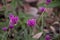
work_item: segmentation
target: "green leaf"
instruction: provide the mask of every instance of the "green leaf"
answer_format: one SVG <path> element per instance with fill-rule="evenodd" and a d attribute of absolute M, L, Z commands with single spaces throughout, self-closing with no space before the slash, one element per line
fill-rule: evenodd
<path fill-rule="evenodd" d="M 59 1 L 56 1 L 52 2 L 48 5 L 46 6 L 49 7 L 53 7 L 60 6 L 60 1 L 58 2 Z"/>
<path fill-rule="evenodd" d="M 16 0 L 12 0 L 12 1 L 11 5 L 14 10 L 15 10 L 15 9 L 17 5 L 17 4 Z"/>

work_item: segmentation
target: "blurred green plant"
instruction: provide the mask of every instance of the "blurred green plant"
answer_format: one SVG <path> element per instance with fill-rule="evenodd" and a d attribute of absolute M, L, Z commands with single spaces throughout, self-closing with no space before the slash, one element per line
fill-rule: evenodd
<path fill-rule="evenodd" d="M 28 28 L 26 23 L 28 19 L 31 17 L 31 15 L 28 15 L 24 13 L 23 11 L 18 11 L 18 17 L 20 18 L 19 23 L 15 27 L 14 29 L 16 29 L 14 31 L 15 32 L 15 40 L 44 40 L 44 37 L 43 36 L 40 39 L 34 39 L 34 38 L 32 38 L 31 34 L 28 34 Z M 12 0 L 11 4 L 10 5 L 11 5 L 11 10 L 8 10 L 6 6 L 7 4 L 3 6 L 3 9 L 4 9 L 4 14 L 6 16 L 6 21 L 5 22 L 0 22 L 0 40 L 7 40 L 7 32 L 2 31 L 2 27 L 3 27 L 5 26 L 8 27 L 8 24 L 9 24 L 9 19 L 8 19 L 8 15 L 9 13 L 13 13 L 14 15 L 17 15 L 17 14 L 15 10 L 16 10 L 16 7 L 19 6 L 23 5 L 23 1 L 22 0 Z M 41 6 L 47 7 L 50 8 L 50 7 L 53 8 L 59 6 L 60 7 L 60 0 L 52 0 L 52 2 L 49 5 L 46 5 L 47 4 L 41 3 L 41 4 L 37 5 L 39 8 Z M 39 19 L 38 19 L 38 23 L 39 21 L 42 21 L 42 26 L 45 26 L 43 24 L 46 24 L 44 23 L 44 17 L 46 17 L 47 15 L 46 13 L 43 13 L 42 17 L 39 17 Z M 39 30 L 39 33 L 40 31 L 43 31 L 43 27 L 42 27 L 42 30 Z M 39 29 L 41 29 L 40 26 L 38 26 L 39 27 Z M 0 13 L 3 14 L 2 11 Z M 53 40 L 57 40 L 57 39 L 53 39 Z M 31 29 L 29 29 L 31 31 Z M 45 16 L 43 17 L 43 16 Z M 58 39 L 59 40 L 59 38 Z M 38 24 L 37 24 L 38 25 Z"/>

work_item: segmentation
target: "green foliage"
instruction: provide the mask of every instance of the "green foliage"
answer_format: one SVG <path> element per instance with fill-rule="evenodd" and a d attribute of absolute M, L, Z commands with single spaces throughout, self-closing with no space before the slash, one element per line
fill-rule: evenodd
<path fill-rule="evenodd" d="M 18 11 L 18 16 L 20 18 L 19 23 L 15 26 L 14 30 L 15 29 L 14 32 L 15 32 L 15 40 L 44 40 L 44 37 L 45 35 L 42 36 L 40 39 L 33 39 L 31 34 L 28 34 L 28 27 L 27 27 L 26 23 L 28 19 L 31 17 L 31 15 L 28 15 L 21 11 Z M 21 0 L 12 0 L 11 5 L 12 8 L 11 8 L 11 10 L 9 10 L 7 8 L 6 5 L 3 8 L 4 9 L 4 12 L 6 17 L 6 21 L 5 22 L 0 22 L 0 40 L 7 40 L 7 37 L 9 37 L 7 36 L 7 32 L 4 32 L 2 31 L 2 27 L 6 26 L 7 27 L 9 26 L 9 19 L 8 19 L 8 15 L 9 13 L 13 13 L 14 15 L 17 15 L 16 11 L 15 11 L 17 6 L 20 6 L 23 5 L 23 2 Z M 59 6 L 60 7 L 60 0 L 55 0 L 51 2 L 51 4 L 47 5 L 46 4 L 42 3 L 38 5 L 39 8 L 40 6 L 51 7 L 52 8 L 56 7 L 56 6 Z M 42 16 L 40 16 L 40 18 L 38 19 L 38 23 L 39 21 L 45 21 L 43 20 L 47 15 L 46 13 L 43 13 L 43 15 Z M 29 29 L 29 33 L 32 29 Z M 18 30 L 18 28 L 20 28 L 21 27 L 21 29 Z M 42 16 L 44 17 L 42 20 Z M 2 14 L 2 11 L 0 12 Z M 45 22 L 43 23 L 45 25 Z M 40 26 L 37 26 L 40 27 Z M 41 28 L 38 28 L 41 29 Z M 38 30 L 41 31 L 41 30 Z M 55 39 L 52 39 L 55 40 Z M 42 25 L 43 26 L 43 25 Z M 43 29 L 42 30 L 43 30 Z M 32 32 L 31 32 L 32 33 Z M 56 39 L 57 40 L 57 39 Z M 58 39 L 59 40 L 59 39 Z"/>

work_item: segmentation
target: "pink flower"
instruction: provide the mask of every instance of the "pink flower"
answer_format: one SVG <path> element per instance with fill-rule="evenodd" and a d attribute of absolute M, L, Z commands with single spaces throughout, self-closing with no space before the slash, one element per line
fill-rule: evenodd
<path fill-rule="evenodd" d="M 46 3 L 47 5 L 51 3 L 51 0 L 46 0 Z"/>
<path fill-rule="evenodd" d="M 12 14 L 9 15 L 10 21 L 10 23 L 13 24 L 17 24 L 17 23 L 19 19 L 19 17 L 17 16 L 15 16 Z"/>
<path fill-rule="evenodd" d="M 32 27 L 36 25 L 36 19 L 30 19 L 27 21 L 27 25 Z"/>
<path fill-rule="evenodd" d="M 14 26 L 15 25 L 11 24 L 9 26 L 10 29 L 14 28 Z"/>
<path fill-rule="evenodd" d="M 2 28 L 3 31 L 7 31 L 7 28 L 5 27 Z"/>
<path fill-rule="evenodd" d="M 46 35 L 45 38 L 45 40 L 50 40 L 50 35 Z"/>
<path fill-rule="evenodd" d="M 18 16 L 14 16 L 16 17 L 13 17 L 9 20 L 14 24 L 16 24 L 17 23 L 19 19 Z"/>
<path fill-rule="evenodd" d="M 41 12 L 43 12 L 45 9 L 45 7 L 40 7 L 39 10 Z"/>
<path fill-rule="evenodd" d="M 11 13 L 9 15 L 9 19 L 10 19 L 15 16 Z"/>

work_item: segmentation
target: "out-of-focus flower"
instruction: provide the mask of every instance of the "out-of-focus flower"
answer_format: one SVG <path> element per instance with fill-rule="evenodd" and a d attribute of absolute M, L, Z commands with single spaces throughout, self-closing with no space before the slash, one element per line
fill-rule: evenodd
<path fill-rule="evenodd" d="M 10 21 L 11 23 L 16 24 L 18 22 L 19 18 L 16 16 L 14 17 L 12 17 Z"/>
<path fill-rule="evenodd" d="M 19 18 L 18 16 L 15 16 L 12 14 L 9 15 L 10 20 L 10 24 L 16 24 L 18 22 Z"/>
<path fill-rule="evenodd" d="M 47 5 L 51 3 L 51 0 L 46 0 L 46 3 Z"/>
<path fill-rule="evenodd" d="M 3 31 L 7 31 L 7 28 L 5 27 L 2 28 Z"/>
<path fill-rule="evenodd" d="M 50 35 L 46 35 L 45 38 L 45 40 L 50 40 Z"/>
<path fill-rule="evenodd" d="M 9 19 L 10 19 L 15 16 L 11 13 L 9 15 Z"/>
<path fill-rule="evenodd" d="M 27 21 L 27 25 L 33 27 L 36 25 L 36 19 L 30 19 Z"/>
<path fill-rule="evenodd" d="M 39 7 L 39 11 L 42 12 L 45 10 L 45 7 Z"/>
<path fill-rule="evenodd" d="M 11 24 L 9 26 L 10 29 L 14 28 L 14 26 L 15 25 Z"/>

